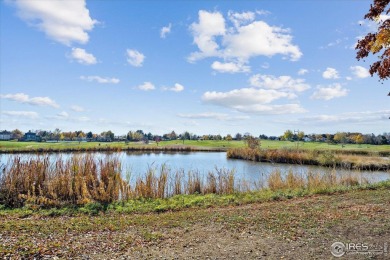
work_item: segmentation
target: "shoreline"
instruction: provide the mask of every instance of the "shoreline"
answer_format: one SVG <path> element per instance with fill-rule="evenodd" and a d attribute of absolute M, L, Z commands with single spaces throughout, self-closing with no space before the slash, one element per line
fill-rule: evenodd
<path fill-rule="evenodd" d="M 177 152 L 227 152 L 229 148 L 217 147 L 209 147 L 187 146 L 183 146 L 179 145 L 177 146 L 141 146 L 119 147 L 106 146 L 98 147 L 85 147 L 63 148 L 57 148 L 59 149 L 51 148 L 33 148 L 12 150 L 10 149 L 0 149 L 0 154 L 15 154 L 22 153 L 20 154 L 37 153 L 66 153 L 89 152 L 129 152 L 134 151 L 157 152 L 164 152 L 168 151 Z"/>
<path fill-rule="evenodd" d="M 337 169 L 357 170 L 380 171 L 390 171 L 390 160 L 386 161 L 387 157 L 359 155 L 352 153 L 342 153 L 329 150 L 330 151 L 322 151 L 314 150 L 310 151 L 306 150 L 298 150 L 276 149 L 264 150 L 245 148 L 235 148 L 227 150 L 227 157 L 230 159 L 236 159 L 247 160 L 257 162 L 263 162 L 274 163 L 289 164 L 312 165 L 316 166 L 333 167 Z"/>

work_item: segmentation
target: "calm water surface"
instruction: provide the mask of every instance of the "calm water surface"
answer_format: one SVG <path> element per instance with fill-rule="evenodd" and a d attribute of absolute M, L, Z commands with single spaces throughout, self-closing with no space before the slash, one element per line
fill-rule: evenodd
<path fill-rule="evenodd" d="M 270 173 L 276 170 L 280 170 L 284 174 L 291 170 L 304 176 L 309 172 L 326 174 L 332 170 L 324 167 L 313 166 L 281 164 L 277 164 L 231 159 L 226 159 L 226 152 L 118 152 L 116 153 L 91 153 L 97 158 L 105 158 L 108 156 L 118 157 L 122 164 L 123 177 L 130 172 L 132 180 L 145 173 L 149 167 L 159 167 L 164 164 L 174 172 L 179 170 L 190 171 L 197 171 L 202 175 L 206 175 L 211 171 L 217 171 L 214 169 L 227 169 L 235 171 L 236 180 L 244 180 L 250 182 L 265 183 L 264 181 Z M 358 174 L 359 177 L 364 178 L 371 182 L 375 182 L 383 180 L 390 179 L 390 173 L 381 171 L 359 171 L 337 170 L 337 174 L 341 175 L 354 174 Z M 4 154 L 0 156 L 0 163 L 4 165 L 8 160 L 14 156 L 20 156 L 26 159 L 36 155 L 23 155 Z M 53 159 L 60 157 L 65 159 L 75 154 L 63 153 L 59 154 L 49 154 L 50 158 Z M 76 153 L 79 155 L 85 155 L 88 153 Z"/>

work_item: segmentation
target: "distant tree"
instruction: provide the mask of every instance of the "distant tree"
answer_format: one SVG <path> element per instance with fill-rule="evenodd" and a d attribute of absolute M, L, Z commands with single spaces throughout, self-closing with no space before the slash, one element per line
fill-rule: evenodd
<path fill-rule="evenodd" d="M 53 135 L 54 139 L 58 142 L 60 138 L 60 136 L 61 130 L 58 128 L 56 128 L 53 133 Z"/>
<path fill-rule="evenodd" d="M 286 140 L 291 140 L 293 136 L 293 132 L 290 130 L 286 130 L 283 135 L 283 138 Z"/>
<path fill-rule="evenodd" d="M 81 130 L 78 134 L 77 138 L 79 142 L 79 144 L 82 140 L 82 139 L 86 137 L 86 134 L 82 131 Z"/>
<path fill-rule="evenodd" d="M 127 135 L 126 134 L 126 139 L 129 141 L 140 141 L 144 139 L 144 135 L 142 130 L 138 130 L 135 132 L 129 131 Z"/>
<path fill-rule="evenodd" d="M 228 142 L 232 141 L 233 138 L 232 137 L 230 134 L 227 134 L 226 139 Z"/>
<path fill-rule="evenodd" d="M 133 132 L 131 131 L 129 131 L 126 136 L 126 139 L 129 141 L 133 141 Z"/>
<path fill-rule="evenodd" d="M 363 18 L 376 22 L 378 24 L 377 31 L 372 33 L 368 33 L 363 39 L 359 40 L 355 48 L 357 51 L 358 49 L 356 58 L 359 60 L 367 57 L 371 54 L 376 55 L 379 60 L 373 63 L 370 67 L 369 71 L 372 77 L 375 73 L 379 76 L 380 80 L 384 80 L 390 78 L 390 18 L 387 16 L 390 12 L 390 5 L 389 7 L 390 0 L 374 0 L 372 4 L 368 13 Z"/>
<path fill-rule="evenodd" d="M 185 139 L 186 140 L 190 140 L 191 138 L 191 134 L 190 133 L 186 131 L 186 133 L 185 131 L 183 135 Z"/>
<path fill-rule="evenodd" d="M 303 140 L 303 139 L 305 135 L 306 134 L 302 131 L 299 131 L 297 135 L 298 139 L 299 140 Z"/>
<path fill-rule="evenodd" d="M 364 139 L 362 134 L 357 134 L 359 135 L 355 135 L 354 138 L 355 143 L 360 145 L 361 144 L 364 142 Z"/>
<path fill-rule="evenodd" d="M 12 139 L 16 139 L 18 140 L 22 139 L 23 135 L 23 133 L 18 129 L 16 129 L 11 132 L 12 134 Z"/>
<path fill-rule="evenodd" d="M 73 131 L 75 132 L 70 132 L 70 136 L 72 141 L 76 140 L 76 139 L 78 135 L 78 131 Z"/>
<path fill-rule="evenodd" d="M 170 139 L 172 140 L 176 140 L 177 138 L 177 133 L 176 135 L 175 131 L 172 131 L 170 134 Z"/>
<path fill-rule="evenodd" d="M 239 133 L 238 132 L 235 136 L 235 139 L 239 141 L 243 140 L 242 139 L 242 135 Z"/>
<path fill-rule="evenodd" d="M 250 136 L 252 136 L 249 132 L 245 132 L 243 136 L 243 139 L 245 139 Z"/>
<path fill-rule="evenodd" d="M 386 136 L 382 135 L 380 135 L 380 144 L 383 145 L 388 144 L 388 138 L 387 140 Z"/>
<path fill-rule="evenodd" d="M 244 141 L 246 144 L 248 148 L 252 149 L 256 149 L 260 148 L 260 140 L 250 135 L 245 137 Z"/>
<path fill-rule="evenodd" d="M 181 138 L 183 142 L 183 145 L 185 140 L 190 140 L 191 138 L 191 134 L 187 131 L 185 131 L 181 136 Z"/>
<path fill-rule="evenodd" d="M 108 132 L 107 130 L 106 136 L 108 136 L 112 142 L 113 141 L 114 141 L 115 136 L 113 132 L 110 130 Z"/>
<path fill-rule="evenodd" d="M 108 141 L 114 141 L 114 137 L 115 137 L 114 133 L 110 130 L 109 131 L 103 132 L 102 131 L 101 136 L 105 138 L 107 142 Z"/>
<path fill-rule="evenodd" d="M 154 139 L 155 143 L 156 141 L 157 147 L 160 141 L 161 141 L 161 137 L 159 136 L 155 136 Z"/>
<path fill-rule="evenodd" d="M 315 141 L 320 142 L 324 141 L 323 140 L 323 135 L 321 134 L 315 134 Z"/>
<path fill-rule="evenodd" d="M 328 144 L 329 144 L 334 142 L 334 138 L 333 140 L 334 136 L 335 135 L 330 134 L 326 134 L 326 140 Z"/>
<path fill-rule="evenodd" d="M 93 137 L 93 133 L 91 131 L 87 133 L 86 136 L 88 139 L 92 139 Z"/>
<path fill-rule="evenodd" d="M 340 143 L 344 144 L 346 141 L 346 133 L 342 132 L 337 132 L 334 136 L 334 138 L 333 138 L 336 143 Z"/>
<path fill-rule="evenodd" d="M 267 140 L 268 138 L 268 136 L 263 134 L 262 133 L 259 137 L 260 139 Z"/>

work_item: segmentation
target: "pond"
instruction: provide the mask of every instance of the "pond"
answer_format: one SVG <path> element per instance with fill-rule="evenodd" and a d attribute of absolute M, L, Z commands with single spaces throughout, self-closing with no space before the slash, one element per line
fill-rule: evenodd
<path fill-rule="evenodd" d="M 245 181 L 249 183 L 256 183 L 256 185 L 266 185 L 266 180 L 271 172 L 278 170 L 283 174 L 287 174 L 290 171 L 306 176 L 308 172 L 315 173 L 326 174 L 332 171 L 332 169 L 318 166 L 297 165 L 285 164 L 276 164 L 260 162 L 256 162 L 234 159 L 228 159 L 225 152 L 127 152 L 105 153 L 92 153 L 95 158 L 104 158 L 108 156 L 118 157 L 122 165 L 122 174 L 124 178 L 127 173 L 131 173 L 131 183 L 139 176 L 143 176 L 150 167 L 155 168 L 164 165 L 174 173 L 182 170 L 186 173 L 190 171 L 197 172 L 202 176 L 206 176 L 210 172 L 216 172 L 216 169 L 234 170 L 235 174 L 235 180 L 240 181 Z M 361 181 L 364 179 L 372 183 L 388 179 L 390 179 L 390 173 L 381 171 L 354 171 L 337 169 L 336 174 L 340 176 L 345 175 L 357 175 Z M 37 155 L 15 154 L 4 154 L 0 156 L 0 162 L 3 166 L 12 156 L 20 156 L 23 158 L 30 158 Z M 65 159 L 73 155 L 72 153 L 60 153 L 49 155 L 52 160 L 58 157 Z M 88 153 L 76 153 L 79 155 L 85 155 Z"/>

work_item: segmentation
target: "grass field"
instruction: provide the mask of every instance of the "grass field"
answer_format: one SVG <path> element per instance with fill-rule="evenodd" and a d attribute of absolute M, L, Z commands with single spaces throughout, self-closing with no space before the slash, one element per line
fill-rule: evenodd
<path fill-rule="evenodd" d="M 158 148 L 173 149 L 183 147 L 190 147 L 195 150 L 198 149 L 211 149 L 226 150 L 229 148 L 235 148 L 244 147 L 245 143 L 242 141 L 220 141 L 206 140 L 208 141 L 187 140 L 183 143 L 180 139 L 173 141 L 165 141 L 161 142 L 157 145 L 154 141 L 149 144 L 131 142 L 127 144 L 124 142 L 111 142 L 107 143 L 103 142 L 65 142 L 51 143 L 2 141 L 0 143 L 0 152 L 26 152 L 30 151 L 33 152 L 41 150 L 44 152 L 48 150 L 58 151 L 99 150 L 111 150 L 120 149 L 125 150 L 131 148 L 138 149 L 147 148 L 160 149 Z M 357 151 L 378 152 L 382 151 L 386 152 L 390 152 L 390 145 L 368 145 L 364 144 L 360 145 L 353 144 L 341 145 L 332 145 L 324 143 L 312 142 L 300 142 L 298 147 L 298 142 L 262 140 L 261 147 L 267 149 L 295 148 L 313 150 L 323 150 L 346 151 L 356 150 Z"/>
<path fill-rule="evenodd" d="M 185 203 L 180 210 L 163 212 L 153 209 L 169 200 L 154 200 L 141 202 L 135 206 L 140 210 L 126 212 L 120 204 L 105 211 L 98 211 L 92 207 L 79 211 L 53 209 L 49 210 L 32 211 L 28 209 L 0 210 L 0 258 L 32 258 L 51 258 L 55 256 L 60 258 L 93 259 L 115 259 L 119 258 L 142 259 L 229 259 L 319 259 L 332 259 L 330 248 L 333 242 L 365 243 L 372 249 L 377 249 L 382 253 L 374 259 L 388 259 L 389 255 L 383 253 L 384 242 L 388 242 L 390 235 L 390 187 L 388 183 L 363 189 L 353 189 L 300 197 L 290 194 L 274 193 L 261 198 L 252 193 L 241 197 L 235 195 L 223 196 L 211 195 L 207 197 L 198 195 L 180 196 L 174 199 L 178 204 Z M 349 259 L 367 259 L 367 255 L 351 255 Z"/>

